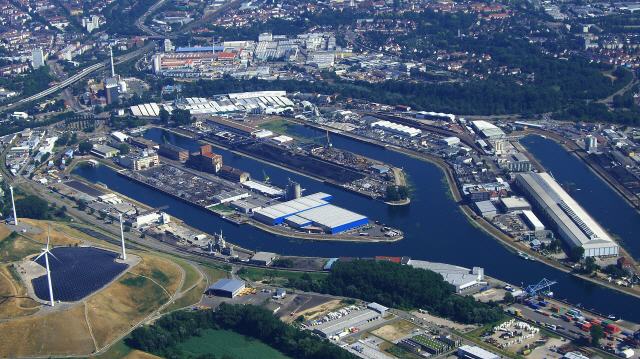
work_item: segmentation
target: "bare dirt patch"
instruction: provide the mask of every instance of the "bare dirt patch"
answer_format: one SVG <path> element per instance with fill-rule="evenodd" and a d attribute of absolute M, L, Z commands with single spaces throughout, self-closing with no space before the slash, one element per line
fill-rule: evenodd
<path fill-rule="evenodd" d="M 133 351 L 123 358 L 124 359 L 160 359 L 160 357 L 154 355 L 149 353 L 144 352 L 137 350 L 133 350 Z"/>
<path fill-rule="evenodd" d="M 60 356 L 81 353 L 90 353 L 95 349 L 86 323 L 84 319 L 84 311 L 81 305 L 68 310 L 42 315 L 38 315 L 0 323 L 0 357 L 46 356 Z"/>
<path fill-rule="evenodd" d="M 402 320 L 398 320 L 391 323 L 383 326 L 371 332 L 373 334 L 381 338 L 391 342 L 394 342 L 403 338 L 407 336 L 413 332 L 417 327 L 409 322 Z"/>
<path fill-rule="evenodd" d="M 0 319 L 9 319 L 29 315 L 38 311 L 40 307 L 38 303 L 26 295 L 26 290 L 22 284 L 14 278 L 7 266 L 0 266 Z"/>
<path fill-rule="evenodd" d="M 181 274 L 182 272 L 181 268 L 170 260 L 157 257 L 143 256 L 139 265 L 134 268 L 131 272 L 151 279 L 166 289 L 169 293 L 173 294 L 179 290 Z"/>
<path fill-rule="evenodd" d="M 141 321 L 158 307 L 169 299 L 164 290 L 147 278 L 133 275 L 127 272 L 119 281 L 114 283 L 105 290 L 93 296 L 86 302 L 89 322 L 92 328 L 94 336 L 99 347 L 103 347 L 116 339 L 124 332 Z"/>
<path fill-rule="evenodd" d="M 308 320 L 314 319 L 327 312 L 332 311 L 343 306 L 340 300 L 332 300 L 324 303 L 318 306 L 310 308 L 301 312 L 296 313 L 297 316 L 302 315 Z"/>

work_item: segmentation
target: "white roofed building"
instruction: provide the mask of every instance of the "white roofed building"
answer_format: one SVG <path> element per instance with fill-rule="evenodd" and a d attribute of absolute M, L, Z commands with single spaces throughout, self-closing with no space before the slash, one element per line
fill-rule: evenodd
<path fill-rule="evenodd" d="M 530 199 L 535 209 L 546 219 L 548 223 L 553 224 L 555 230 L 570 247 L 583 247 L 585 257 L 604 256 L 618 256 L 619 247 L 608 234 L 548 173 L 521 173 L 516 176 L 516 183 Z"/>

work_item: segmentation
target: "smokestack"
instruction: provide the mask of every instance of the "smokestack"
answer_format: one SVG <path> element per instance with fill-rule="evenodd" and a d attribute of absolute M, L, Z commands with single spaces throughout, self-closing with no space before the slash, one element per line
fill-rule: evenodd
<path fill-rule="evenodd" d="M 18 223 L 18 216 L 17 218 L 15 203 L 14 198 L 14 194 L 13 187 L 11 186 L 8 188 L 10 189 L 12 205 L 13 211 L 14 223 L 17 227 Z"/>
<path fill-rule="evenodd" d="M 111 73 L 112 77 L 115 77 L 115 71 L 113 57 L 112 47 L 110 45 L 110 57 L 111 69 Z"/>

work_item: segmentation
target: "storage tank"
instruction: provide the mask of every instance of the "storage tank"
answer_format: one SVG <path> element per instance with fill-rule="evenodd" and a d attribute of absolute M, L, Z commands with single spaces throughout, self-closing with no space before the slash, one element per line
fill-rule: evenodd
<path fill-rule="evenodd" d="M 289 181 L 286 187 L 285 194 L 285 199 L 287 200 L 291 200 L 296 199 L 301 197 L 301 186 L 299 183 L 289 180 Z"/>

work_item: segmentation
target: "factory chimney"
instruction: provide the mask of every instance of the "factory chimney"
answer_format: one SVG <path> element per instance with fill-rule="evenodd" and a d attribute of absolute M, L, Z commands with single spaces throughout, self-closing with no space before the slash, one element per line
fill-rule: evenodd
<path fill-rule="evenodd" d="M 111 77 L 115 77 L 115 72 L 113 56 L 112 46 L 110 46 L 110 55 L 111 73 Z"/>

